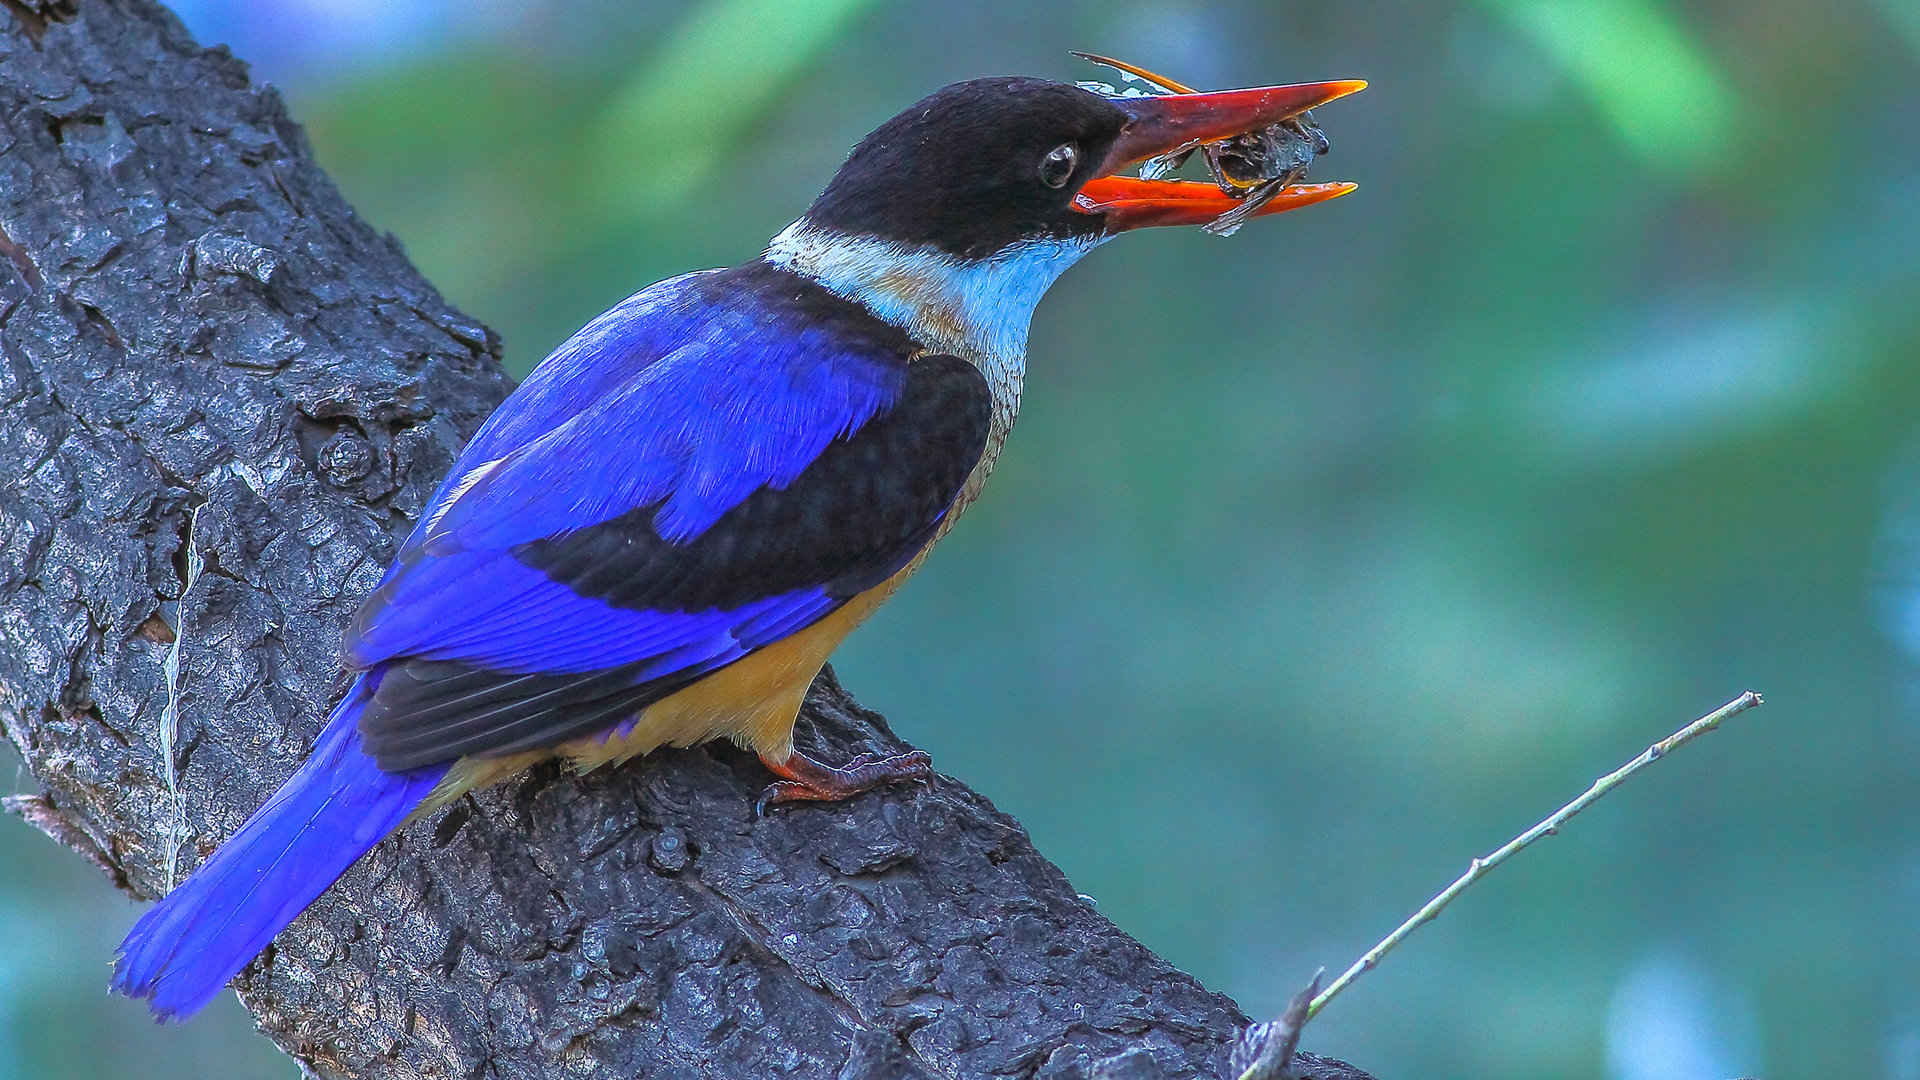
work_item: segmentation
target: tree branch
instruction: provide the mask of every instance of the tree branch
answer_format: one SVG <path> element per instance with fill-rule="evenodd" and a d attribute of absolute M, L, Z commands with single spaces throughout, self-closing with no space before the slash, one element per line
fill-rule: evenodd
<path fill-rule="evenodd" d="M 300 761 L 338 683 L 338 631 L 467 435 L 508 390 L 493 334 L 448 306 L 401 254 L 342 203 L 277 98 L 222 49 L 199 50 L 170 15 L 144 0 L 0 0 L 0 452 L 9 481 L 0 498 L 0 722 L 45 791 L 7 804 L 142 898 L 164 889 L 177 809 L 185 874 Z M 238 987 L 266 1034 L 318 1076 L 351 1078 L 627 1076 L 974 1077 L 1216 1076 L 1246 1019 L 1231 1002 L 1170 967 L 1088 907 L 1013 821 L 956 781 L 754 819 L 750 801 L 766 776 L 746 754 L 704 747 L 577 779 L 550 767 L 457 805 L 376 849 L 241 976 Z M 809 697 L 800 739 L 831 759 L 902 745 L 826 674 Z M 188 521 L 198 512 L 194 543 L 205 570 L 186 594 Z M 1298 1054 L 1294 1069 L 1362 1075 Z M 177 688 L 165 656 L 179 636 Z"/>

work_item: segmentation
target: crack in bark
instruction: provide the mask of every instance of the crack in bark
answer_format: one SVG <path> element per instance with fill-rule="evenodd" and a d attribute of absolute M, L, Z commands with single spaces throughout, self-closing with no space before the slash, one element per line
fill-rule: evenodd
<path fill-rule="evenodd" d="M 19 271 L 30 290 L 37 292 L 44 289 L 44 281 L 30 254 L 7 235 L 4 228 L 0 228 L 0 255 L 5 255 Z M 0 0 L 11 6 L 17 4 L 19 0 Z"/>

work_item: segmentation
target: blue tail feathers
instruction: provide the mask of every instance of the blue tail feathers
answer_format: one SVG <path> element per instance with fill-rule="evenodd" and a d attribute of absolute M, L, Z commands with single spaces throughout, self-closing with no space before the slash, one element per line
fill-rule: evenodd
<path fill-rule="evenodd" d="M 360 857 L 401 824 L 447 772 L 445 764 L 398 774 L 383 773 L 361 749 L 356 723 L 379 677 L 374 673 L 360 678 L 335 710 L 305 764 L 188 879 L 139 920 L 119 947 L 111 989 L 129 996 L 150 998 L 152 1011 L 162 1020 L 186 1018 L 204 1006 L 288 924 Z"/>

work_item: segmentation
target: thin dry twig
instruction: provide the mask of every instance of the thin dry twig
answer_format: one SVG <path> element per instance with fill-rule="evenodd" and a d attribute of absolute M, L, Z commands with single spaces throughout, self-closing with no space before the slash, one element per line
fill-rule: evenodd
<path fill-rule="evenodd" d="M 1489 855 L 1472 860 L 1469 869 L 1343 972 L 1327 989 L 1312 1000 L 1305 1013 L 1308 1020 L 1363 973 L 1373 968 L 1417 927 L 1433 919 L 1461 893 L 1496 866 L 1543 836 L 1554 834 L 1566 822 L 1646 766 L 1702 734 L 1713 731 L 1726 719 L 1763 703 L 1760 693 L 1749 690 L 1712 712 L 1696 720 L 1651 746 L 1620 768 L 1594 782 L 1587 791 Z"/>

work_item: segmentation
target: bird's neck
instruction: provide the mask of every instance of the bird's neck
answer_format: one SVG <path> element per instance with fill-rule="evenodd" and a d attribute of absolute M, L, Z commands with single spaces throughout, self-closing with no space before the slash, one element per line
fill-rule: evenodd
<path fill-rule="evenodd" d="M 763 257 L 769 262 L 811 278 L 830 291 L 863 305 L 877 317 L 900 327 L 924 347 L 964 358 L 980 369 L 994 392 L 997 436 L 1002 438 L 1017 412 L 1024 378 L 1028 335 L 1033 312 L 1044 293 L 1062 273 L 1096 244 L 1094 240 L 1027 242 L 982 259 L 964 259 L 932 248 L 909 246 L 870 236 L 852 235 L 813 226 L 804 216 L 774 238 Z"/>

